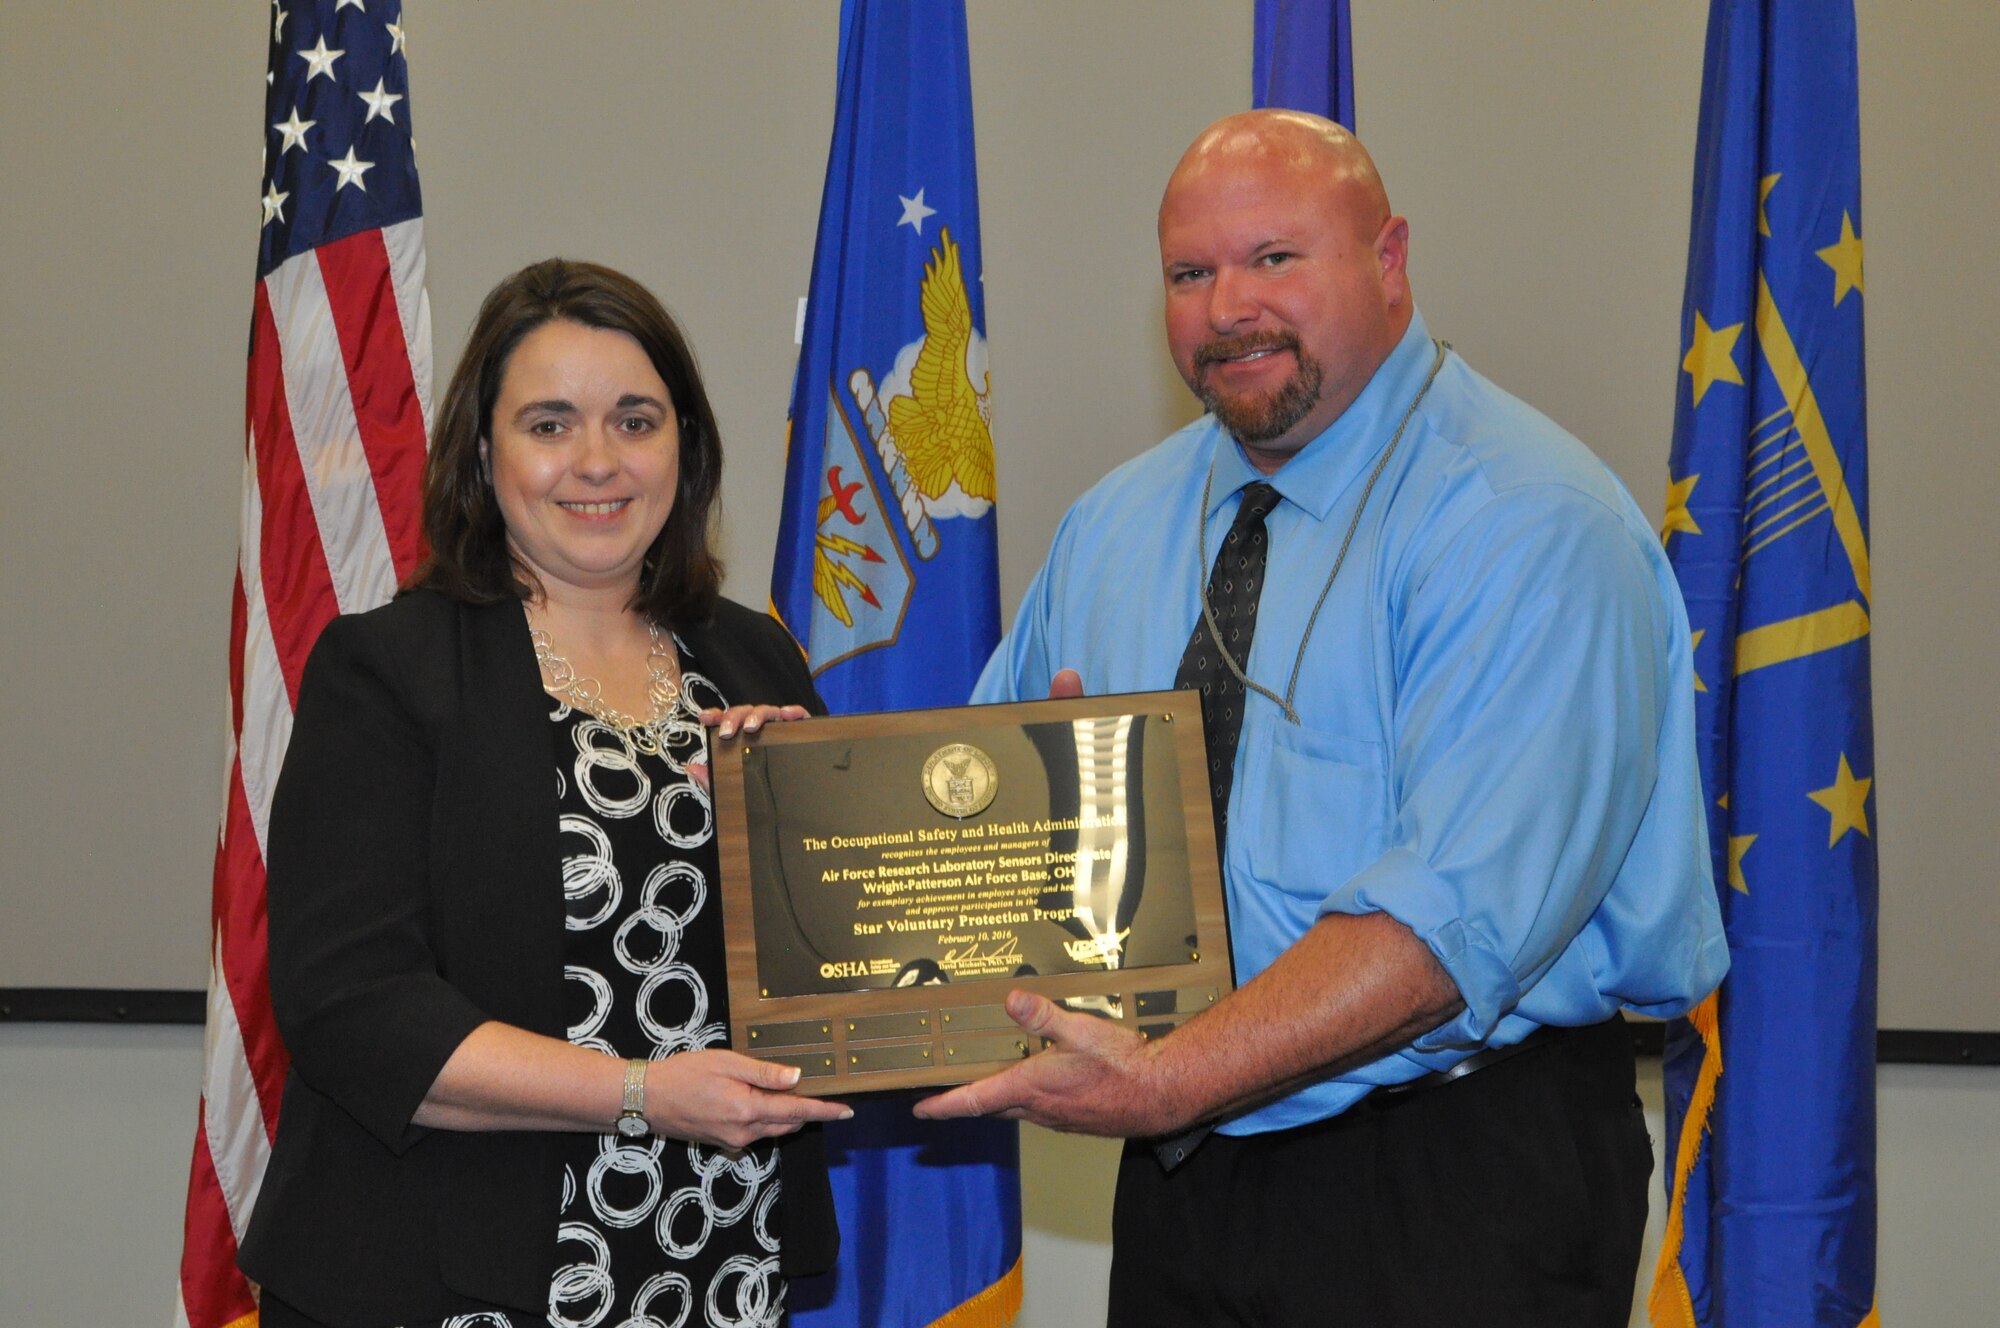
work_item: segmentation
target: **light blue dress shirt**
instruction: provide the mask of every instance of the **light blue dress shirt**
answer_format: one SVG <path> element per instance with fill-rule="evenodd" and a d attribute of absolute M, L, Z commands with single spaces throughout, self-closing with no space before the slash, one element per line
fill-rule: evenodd
<path fill-rule="evenodd" d="M 1615 476 L 1577 440 L 1449 355 L 1369 497 L 1350 551 L 1308 639 L 1305 631 L 1367 479 L 1434 362 L 1434 345 L 1421 317 L 1343 416 L 1269 478 L 1284 499 L 1268 518 L 1269 556 L 1248 675 L 1282 696 L 1305 637 L 1291 723 L 1271 700 L 1249 693 L 1231 804 L 1224 870 L 1237 982 L 1248 982 L 1325 914 L 1387 912 L 1426 943 L 1463 993 L 1465 1011 L 1401 1052 L 1297 1092 L 1223 1126 L 1232 1135 L 1285 1128 L 1338 1114 L 1374 1088 L 1447 1067 L 1483 1045 L 1509 1045 L 1543 1025 L 1589 1025 L 1624 1007 L 1659 1016 L 1685 1012 L 1719 984 L 1729 962 L 1712 880 L 1695 744 L 1690 634 L 1681 598 L 1657 538 Z M 1255 472 L 1221 427 L 1205 417 L 1108 475 L 1067 512 L 1045 563 L 975 690 L 976 702 L 1041 699 L 1058 669 L 1076 668 L 1091 695 L 1172 688 L 1213 554 Z M 1209 511 L 1200 501 L 1212 467 Z"/>

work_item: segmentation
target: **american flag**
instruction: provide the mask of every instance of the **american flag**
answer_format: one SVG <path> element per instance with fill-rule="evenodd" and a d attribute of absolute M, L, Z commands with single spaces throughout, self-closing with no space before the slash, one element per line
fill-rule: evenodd
<path fill-rule="evenodd" d="M 241 540 L 230 636 L 230 769 L 213 879 L 211 953 L 203 1095 L 190 1177 L 176 1328 L 246 1328 L 258 1320 L 253 1289 L 235 1267 L 237 1244 L 254 1204 L 274 1133 L 288 1061 L 268 1007 L 264 861 L 268 814 L 307 654 L 330 617 L 384 603 L 420 555 L 418 502 L 431 398 L 431 333 L 400 0 L 277 0 L 271 11 L 259 249 L 249 348 Z"/>

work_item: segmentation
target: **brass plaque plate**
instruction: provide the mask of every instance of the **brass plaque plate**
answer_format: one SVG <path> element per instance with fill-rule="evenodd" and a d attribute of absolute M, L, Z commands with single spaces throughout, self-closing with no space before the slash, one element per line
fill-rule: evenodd
<path fill-rule="evenodd" d="M 939 1010 L 944 1032 L 949 1035 L 991 1030 L 1015 1030 L 1016 1026 L 1000 1004 L 959 1007 L 946 1007 Z"/>
<path fill-rule="evenodd" d="M 765 1052 L 788 1047 L 816 1046 L 830 1046 L 832 1042 L 832 1021 L 823 1019 L 753 1025 L 748 1031 L 748 1040 L 754 1050 Z"/>
<path fill-rule="evenodd" d="M 835 1060 L 831 1053 L 795 1054 L 768 1055 L 762 1058 L 781 1064 L 793 1066 L 800 1069 L 802 1081 L 834 1075 L 837 1068 Z"/>
<path fill-rule="evenodd" d="M 1037 1040 L 1019 1034 L 999 1004 L 1008 990 L 1022 987 L 1138 1029 L 1182 1020 L 1233 987 L 1197 695 L 1168 692 L 831 718 L 770 725 L 754 736 L 716 743 L 713 762 L 733 1048 L 798 1064 L 800 1055 L 830 1054 L 834 1071 L 810 1076 L 799 1092 L 829 1095 L 962 1082 L 999 1069 Z"/>

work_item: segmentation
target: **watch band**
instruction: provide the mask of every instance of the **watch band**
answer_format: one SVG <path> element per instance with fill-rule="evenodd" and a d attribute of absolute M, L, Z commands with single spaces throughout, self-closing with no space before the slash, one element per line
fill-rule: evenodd
<path fill-rule="evenodd" d="M 626 1062 L 621 1110 L 614 1124 L 616 1132 L 629 1138 L 651 1133 L 645 1117 L 645 1078 L 650 1063 L 646 1059 L 633 1058 Z"/>

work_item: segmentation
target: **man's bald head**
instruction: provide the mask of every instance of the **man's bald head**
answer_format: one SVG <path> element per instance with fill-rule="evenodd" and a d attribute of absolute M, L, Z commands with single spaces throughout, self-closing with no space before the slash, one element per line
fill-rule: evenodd
<path fill-rule="evenodd" d="M 1163 215 L 1178 186 L 1183 186 L 1219 172 L 1254 170 L 1289 177 L 1304 198 L 1316 196 L 1330 211 L 1347 216 L 1370 236 L 1391 216 L 1385 187 L 1369 152 L 1349 130 L 1332 120 L 1302 111 L 1268 109 L 1235 113 L 1211 124 L 1188 147 L 1170 177 L 1162 204 Z"/>
<path fill-rule="evenodd" d="M 1366 149 L 1341 125 L 1299 111 L 1267 110 L 1231 115 L 1205 129 L 1184 154 L 1168 182 L 1158 217 L 1170 349 L 1185 380 L 1259 467 L 1272 471 L 1336 420 L 1362 391 L 1410 325 L 1412 305 L 1405 269 L 1409 227 L 1390 211 L 1383 183 Z"/>

